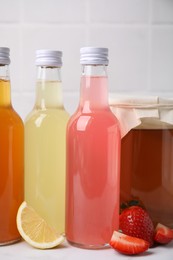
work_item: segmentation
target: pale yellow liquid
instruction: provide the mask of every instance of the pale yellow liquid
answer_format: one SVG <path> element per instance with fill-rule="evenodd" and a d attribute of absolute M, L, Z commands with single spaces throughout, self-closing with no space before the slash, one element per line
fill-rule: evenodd
<path fill-rule="evenodd" d="M 51 226 L 59 233 L 64 233 L 65 227 L 65 169 L 66 125 L 69 117 L 66 111 L 61 107 L 55 107 L 56 100 L 51 108 L 51 96 L 57 96 L 57 84 L 47 83 L 44 90 L 46 103 L 48 104 L 48 108 L 35 108 L 26 119 L 25 128 L 25 199 L 48 223 Z M 50 94 L 49 88 L 53 88 L 52 89 Z M 38 96 L 36 100 L 40 100 Z M 46 88 L 48 92 L 45 91 Z"/>

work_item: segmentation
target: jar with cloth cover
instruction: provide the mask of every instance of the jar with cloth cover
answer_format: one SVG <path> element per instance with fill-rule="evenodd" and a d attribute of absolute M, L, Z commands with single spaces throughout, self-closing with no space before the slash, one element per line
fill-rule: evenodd
<path fill-rule="evenodd" d="M 132 201 L 139 202 L 147 209 L 155 223 L 159 222 L 172 228 L 173 228 L 173 98 L 162 98 L 157 96 L 147 97 L 129 97 L 111 96 L 110 101 L 111 109 L 119 120 L 121 128 L 121 135 L 122 141 L 121 152 L 120 203 L 122 207 Z"/>

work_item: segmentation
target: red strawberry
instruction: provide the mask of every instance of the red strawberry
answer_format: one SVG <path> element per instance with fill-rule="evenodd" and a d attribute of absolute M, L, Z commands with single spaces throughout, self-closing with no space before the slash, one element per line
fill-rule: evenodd
<path fill-rule="evenodd" d="M 132 255 L 141 253 L 145 251 L 149 248 L 149 243 L 146 241 L 142 239 L 129 236 L 116 231 L 114 231 L 114 232 L 111 239 L 110 244 L 112 247 L 121 253 L 129 255 Z"/>
<path fill-rule="evenodd" d="M 143 239 L 149 242 L 150 246 L 150 248 L 153 244 L 154 230 L 154 226 L 150 217 L 146 210 L 138 206 L 133 206 L 126 209 L 121 213 L 120 218 L 120 226 L 119 226 L 123 233 L 127 235 Z"/>
<path fill-rule="evenodd" d="M 155 230 L 155 234 L 154 239 L 157 243 L 163 244 L 166 244 L 172 241 L 173 239 L 173 230 L 159 223 L 159 225 L 158 223 Z"/>

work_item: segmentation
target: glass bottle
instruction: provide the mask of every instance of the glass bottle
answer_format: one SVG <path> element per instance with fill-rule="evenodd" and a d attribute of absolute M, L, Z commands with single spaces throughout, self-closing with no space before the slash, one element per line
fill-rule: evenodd
<path fill-rule="evenodd" d="M 23 200 L 24 193 L 23 189 L 24 183 L 23 184 L 24 170 L 24 128 L 23 123 L 21 119 L 17 113 L 13 109 L 11 101 L 10 78 L 9 66 L 10 62 L 10 49 L 5 47 L 1 47 L 0 50 L 0 245 L 4 245 L 13 243 L 19 240 L 20 236 L 17 229 L 16 222 L 16 217 L 18 208 Z"/>
<path fill-rule="evenodd" d="M 69 117 L 63 106 L 61 74 L 62 58 L 62 52 L 51 50 L 37 50 L 36 55 L 37 74 L 36 87 L 36 99 L 34 108 L 27 117 L 25 123 L 25 199 L 29 205 L 31 205 L 47 222 L 50 226 L 60 233 L 64 233 L 65 225 L 65 147 L 66 125 Z"/>
<path fill-rule="evenodd" d="M 73 245 L 85 248 L 101 248 L 107 246 L 111 238 L 113 231 L 118 229 L 119 203 L 119 179 L 120 157 L 120 133 L 118 121 L 111 111 L 108 104 L 108 81 L 106 68 L 108 64 L 108 48 L 103 48 L 85 47 L 81 49 L 81 60 L 82 68 L 81 85 L 80 102 L 76 113 L 70 118 L 67 128 L 67 138 L 66 197 L 66 236 L 68 241 Z"/>

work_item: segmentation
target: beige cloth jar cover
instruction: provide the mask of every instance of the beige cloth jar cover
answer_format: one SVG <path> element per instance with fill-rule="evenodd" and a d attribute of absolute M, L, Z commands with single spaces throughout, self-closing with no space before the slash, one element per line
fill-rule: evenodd
<path fill-rule="evenodd" d="M 114 95 L 111 95 L 109 99 L 110 108 L 116 116 L 119 121 L 121 130 L 121 137 L 124 137 L 131 129 L 135 128 L 152 129 L 156 129 L 173 128 L 173 98 L 163 98 L 156 96 L 134 97 Z"/>

